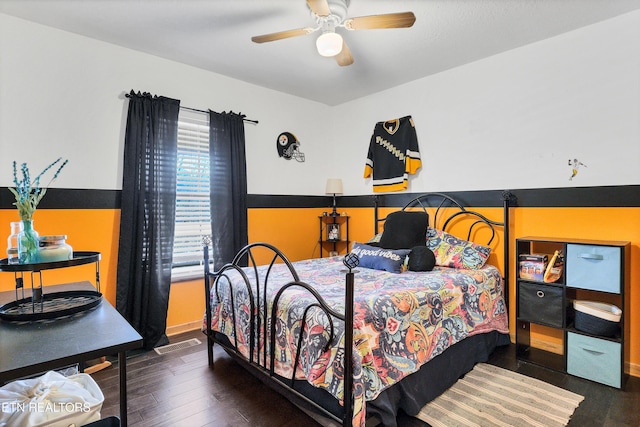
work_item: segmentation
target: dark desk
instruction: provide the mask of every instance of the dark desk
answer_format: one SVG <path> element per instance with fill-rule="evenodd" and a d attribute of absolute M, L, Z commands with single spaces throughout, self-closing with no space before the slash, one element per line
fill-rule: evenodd
<path fill-rule="evenodd" d="M 15 379 L 78 363 L 117 353 L 118 357 L 120 392 L 120 415 L 122 426 L 127 427 L 126 364 L 126 351 L 142 347 L 142 338 L 104 297 L 98 306 L 88 311 L 77 314 L 71 317 L 45 321 L 23 322 L 12 322 L 0 320 L 0 385 Z M 45 287 L 45 293 L 73 290 L 95 290 L 89 281 Z M 0 292 L 0 306 L 15 300 L 15 291 Z"/>

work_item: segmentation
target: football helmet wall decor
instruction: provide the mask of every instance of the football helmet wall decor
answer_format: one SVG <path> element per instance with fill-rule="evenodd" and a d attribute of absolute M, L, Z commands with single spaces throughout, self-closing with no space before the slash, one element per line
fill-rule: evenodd
<path fill-rule="evenodd" d="M 299 162 L 305 162 L 305 154 L 299 151 L 300 143 L 296 137 L 296 136 L 289 132 L 283 132 L 278 136 L 276 144 L 279 156 L 284 158 L 288 160 L 294 159 Z"/>

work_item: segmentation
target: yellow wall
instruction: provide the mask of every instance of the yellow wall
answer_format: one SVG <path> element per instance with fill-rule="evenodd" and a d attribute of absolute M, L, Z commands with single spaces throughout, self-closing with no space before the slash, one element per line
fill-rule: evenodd
<path fill-rule="evenodd" d="M 95 251 L 101 253 L 100 272 L 100 290 L 108 301 L 115 307 L 118 245 L 120 222 L 120 209 L 73 210 L 38 209 L 34 215 L 34 226 L 40 235 L 66 234 L 68 243 L 77 251 Z M 168 333 L 175 333 L 199 327 L 204 311 L 204 291 L 202 279 L 173 283 L 170 293 L 169 310 L 167 318 Z M 42 271 L 43 282 L 44 286 L 80 281 L 89 281 L 95 284 L 95 266 L 91 264 L 82 266 Z M 0 240 L 9 236 L 9 222 L 19 220 L 16 210 L 2 209 L 0 213 L 0 224 L 6 224 L 6 231 L 0 230 Z M 0 276 L 0 291 L 12 290 L 15 286 L 14 274 L 2 272 Z M 0 247 L 4 256 L 5 244 L 0 242 Z"/>
<path fill-rule="evenodd" d="M 40 235 L 66 234 L 68 243 L 77 251 L 95 251 L 101 253 L 100 272 L 100 290 L 111 304 L 115 305 L 118 244 L 120 221 L 120 211 L 115 209 L 75 210 L 38 209 L 34 215 L 34 226 Z M 249 242 L 269 242 L 281 249 L 290 260 L 294 261 L 319 256 L 319 217 L 327 208 L 293 208 L 289 209 L 250 209 L 249 214 Z M 174 283 L 171 288 L 167 324 L 170 333 L 199 327 L 204 311 L 204 291 L 202 279 Z M 87 280 L 94 283 L 95 267 L 90 265 L 54 270 L 42 271 L 44 286 Z M 354 208 L 347 212 L 350 216 L 350 239 L 367 240 L 373 236 L 373 211 L 368 208 Z M 10 234 L 9 222 L 20 220 L 15 209 L 0 209 L 0 224 L 6 224 L 6 231 L 0 230 L 0 243 Z M 15 285 L 13 273 L 4 273 L 0 274 L 0 291 L 13 290 Z M 0 247 L 4 258 L 5 242 Z"/>
<path fill-rule="evenodd" d="M 319 239 L 320 235 L 320 222 L 319 218 L 328 208 L 292 208 L 286 209 L 262 208 L 260 209 L 250 209 L 248 214 L 249 228 L 249 242 L 264 242 L 272 244 L 281 250 L 292 261 L 320 257 Z M 349 237 L 350 241 L 356 240 L 361 242 L 370 239 L 373 235 L 373 211 L 369 208 L 351 208 L 337 211 L 344 212 L 349 216 Z M 327 246 L 323 251 L 323 256 L 327 256 Z M 340 253 L 344 254 L 344 246 L 342 246 Z M 343 237 L 346 231 L 342 229 Z"/>
<path fill-rule="evenodd" d="M 263 242 L 272 244 L 281 250 L 290 261 L 319 257 L 319 241 L 320 224 L 319 217 L 327 208 L 261 208 L 259 209 L 250 209 L 248 213 L 249 231 L 249 243 Z M 169 309 L 167 321 L 168 333 L 178 332 L 199 327 L 202 321 L 205 303 L 203 283 L 201 279 L 176 283 L 172 285 L 170 296 Z M 373 236 L 373 210 L 369 208 L 352 208 L 344 211 L 349 215 L 349 234 L 350 240 L 366 241 Z M 269 262 L 267 258 L 260 260 L 260 253 L 256 253 L 257 262 Z M 345 254 L 343 245 L 340 254 Z M 323 256 L 327 256 L 326 247 Z"/>
<path fill-rule="evenodd" d="M 77 251 L 93 251 L 101 253 L 100 272 L 100 290 L 111 303 L 115 305 L 115 296 L 118 240 L 120 223 L 120 211 L 115 209 L 73 210 L 41 209 L 36 211 L 33 218 L 35 230 L 41 235 L 53 235 L 66 234 L 68 243 Z M 81 281 L 88 281 L 95 282 L 95 268 L 93 264 L 54 270 L 46 270 L 42 272 L 44 286 L 49 285 Z M 19 220 L 16 209 L 10 210 L 0 210 L 0 224 L 5 224 L 6 228 L 3 232 L 0 228 L 0 239 L 6 239 L 10 233 L 9 223 Z M 13 273 L 2 272 L 0 276 L 0 291 L 14 289 L 15 284 Z M 6 240 L 0 240 L 0 249 L 3 259 L 5 256 Z"/>
<path fill-rule="evenodd" d="M 622 240 L 631 242 L 631 262 L 630 274 L 631 284 L 630 307 L 640 307 L 640 292 L 633 292 L 640 279 L 640 208 L 512 208 L 510 214 L 510 285 L 510 315 L 511 335 L 515 334 L 515 247 L 515 239 L 519 237 L 532 236 L 564 238 L 577 238 L 607 240 Z M 317 242 L 318 236 L 318 217 L 324 209 L 251 209 L 249 216 L 249 237 L 251 242 L 260 241 L 269 242 L 280 248 L 292 261 L 318 256 Z M 373 236 L 373 210 L 369 208 L 345 208 L 350 217 L 350 240 L 364 242 Z M 631 374 L 640 375 L 640 328 L 633 328 L 640 320 L 640 310 L 631 311 L 630 320 L 631 333 L 630 354 Z M 554 331 L 537 328 L 538 333 L 531 337 L 543 346 L 549 345 L 552 351 L 561 341 Z M 503 237 L 500 233 L 492 244 L 493 251 L 490 259 L 491 263 L 503 270 L 504 260 L 502 249 Z M 503 208 L 480 208 L 475 210 L 496 221 L 503 221 Z M 280 228 L 269 225 L 281 222 L 283 218 L 292 218 L 287 225 Z M 393 208 L 385 208 L 381 210 L 381 216 L 398 209 Z M 453 234 L 462 229 L 462 225 L 458 224 L 450 230 Z"/>
<path fill-rule="evenodd" d="M 640 375 L 640 328 L 634 328 L 640 321 L 640 293 L 637 288 L 640 277 L 640 208 L 511 208 L 510 295 L 515 295 L 515 238 L 529 236 L 610 240 L 625 240 L 631 242 L 631 287 L 630 306 L 634 308 L 630 316 L 631 337 L 630 358 L 632 374 Z M 115 288 L 119 223 L 119 210 L 108 209 L 90 210 L 68 210 L 40 209 L 34 216 L 36 230 L 42 235 L 53 234 L 67 234 L 69 242 L 75 250 L 99 251 L 102 255 L 101 268 L 101 290 L 110 303 L 115 304 Z M 326 208 L 261 208 L 249 210 L 249 242 L 269 242 L 281 249 L 291 261 L 319 256 L 319 217 Z M 199 327 L 204 311 L 204 291 L 201 279 L 172 284 L 167 322 L 169 333 Z M 350 241 L 365 242 L 373 236 L 373 208 L 344 208 L 350 218 Z M 43 271 L 43 280 L 46 285 L 87 280 L 93 281 L 93 265 L 56 270 Z M 0 213 L 0 224 L 6 224 L 5 232 L 0 231 L 0 237 L 5 238 L 9 235 L 9 223 L 18 219 L 15 210 L 2 209 Z M 14 289 L 13 273 L 0 273 L 0 290 Z M 503 258 L 500 252 L 502 235 L 492 246 L 496 249 L 489 260 L 502 268 Z M 502 220 L 502 208 L 484 208 L 477 210 L 497 222 Z M 515 298 L 511 298 L 510 324 L 515 326 Z M 558 338 L 541 336 L 541 340 L 552 344 Z M 383 215 L 396 209 L 386 208 L 381 211 Z"/>

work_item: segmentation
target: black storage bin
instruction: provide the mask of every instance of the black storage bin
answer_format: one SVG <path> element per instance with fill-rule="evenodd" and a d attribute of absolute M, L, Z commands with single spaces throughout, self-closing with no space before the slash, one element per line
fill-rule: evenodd
<path fill-rule="evenodd" d="M 518 319 L 560 328 L 564 327 L 564 295 L 563 288 L 557 286 L 553 286 L 535 283 L 520 282 L 518 288 L 519 295 L 518 314 Z"/>
<path fill-rule="evenodd" d="M 615 306 L 609 304 L 597 302 L 574 300 L 575 318 L 575 328 L 580 331 L 599 336 L 610 337 L 618 333 L 620 325 L 621 310 Z"/>

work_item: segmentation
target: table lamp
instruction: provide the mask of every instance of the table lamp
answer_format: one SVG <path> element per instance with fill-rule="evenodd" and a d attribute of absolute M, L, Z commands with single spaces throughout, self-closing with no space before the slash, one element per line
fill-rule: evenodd
<path fill-rule="evenodd" d="M 343 194 L 343 185 L 341 179 L 335 179 L 327 179 L 325 194 L 333 194 L 333 210 L 330 216 L 339 216 L 336 210 L 336 194 Z"/>

